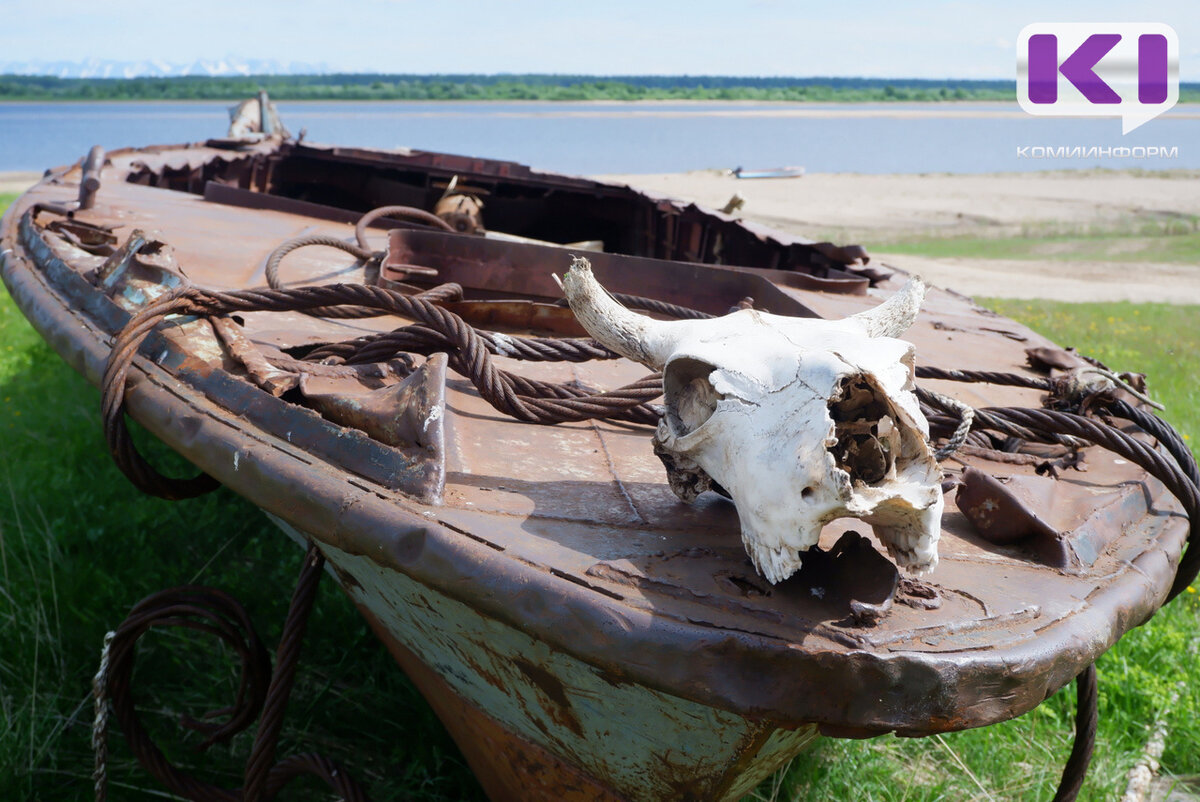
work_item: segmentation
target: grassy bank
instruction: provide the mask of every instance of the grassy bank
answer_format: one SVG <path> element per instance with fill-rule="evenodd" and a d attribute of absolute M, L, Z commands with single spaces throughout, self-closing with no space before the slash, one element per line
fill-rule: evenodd
<path fill-rule="evenodd" d="M 90 800 L 90 684 L 104 632 L 121 621 L 136 600 L 165 587 L 191 581 L 227 589 L 243 601 L 272 649 L 299 566 L 300 553 L 249 504 L 226 490 L 192 501 L 171 503 L 138 495 L 110 462 L 101 436 L 98 393 L 71 371 L 28 325 L 6 293 L 0 294 L 0 644 L 0 799 Z M 319 750 L 343 761 L 378 799 L 457 800 L 483 798 L 455 746 L 334 584 L 325 580 L 314 611 L 279 753 Z M 981 730 L 922 740 L 825 741 L 756 793 L 756 798 L 915 800 L 984 798 L 1047 799 L 1069 747 L 1074 693 L 1068 689 L 1021 719 Z M 1095 765 L 1082 799 L 1116 798 L 1152 720 L 1163 712 L 1179 681 L 1191 682 L 1172 709 L 1164 770 L 1179 774 L 1200 774 L 1200 674 L 1194 666 L 1200 606 L 1191 592 L 1130 635 L 1100 661 L 1101 724 Z M 1167 416 L 1195 442 L 1200 436 L 1195 377 L 1200 371 L 1199 308 L 1120 305 L 995 302 L 993 307 L 1119 368 L 1148 372 L 1152 392 L 1168 405 Z M 223 707 L 235 696 L 235 659 L 206 640 L 173 633 L 148 637 L 136 678 L 139 709 L 173 761 L 212 781 L 236 786 L 249 735 L 200 755 L 190 749 L 200 738 L 180 738 L 173 724 L 179 715 Z M 112 798 L 126 800 L 162 798 L 115 731 L 110 739 Z M 188 468 L 160 445 L 141 439 L 153 462 L 180 476 Z"/>
<path fill-rule="evenodd" d="M 872 245 L 873 250 L 886 253 L 919 255 L 935 258 L 990 259 L 1032 259 L 1050 261 L 1158 262 L 1200 265 L 1200 219 L 1191 216 L 1160 219 L 1147 216 L 1108 223 L 1102 226 L 1025 225 L 1019 233 L 978 231 L 964 236 L 912 236 L 896 241 Z"/>

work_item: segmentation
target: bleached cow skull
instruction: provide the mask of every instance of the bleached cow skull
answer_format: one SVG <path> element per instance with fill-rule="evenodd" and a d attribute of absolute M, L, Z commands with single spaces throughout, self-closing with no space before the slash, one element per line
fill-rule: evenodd
<path fill-rule="evenodd" d="M 654 449 L 666 467 L 671 488 L 686 502 L 710 487 L 726 491 L 737 507 L 744 546 L 759 572 L 775 584 L 801 568 L 799 553 L 816 544 L 824 523 L 849 516 L 868 522 L 899 565 L 918 575 L 935 568 L 943 503 L 940 471 L 928 443 L 928 427 L 913 390 L 914 346 L 897 339 L 915 320 L 926 289 L 918 278 L 911 279 L 900 292 L 877 308 L 840 320 L 805 319 L 744 310 L 709 320 L 660 321 L 632 312 L 615 301 L 594 278 L 587 260 L 576 258 L 562 283 L 573 313 L 592 336 L 613 351 L 662 372 L 666 410 L 654 436 Z"/>

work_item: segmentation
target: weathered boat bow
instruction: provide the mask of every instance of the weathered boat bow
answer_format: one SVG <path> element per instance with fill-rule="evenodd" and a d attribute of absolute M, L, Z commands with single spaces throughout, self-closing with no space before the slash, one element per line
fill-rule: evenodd
<path fill-rule="evenodd" d="M 109 384 L 115 420 L 124 410 L 204 472 L 181 485 L 130 469 L 167 495 L 189 495 L 217 482 L 248 498 L 298 541 L 312 544 L 452 733 L 493 798 L 736 799 L 816 736 L 925 735 L 991 724 L 1027 712 L 1082 672 L 1127 629 L 1147 620 L 1171 592 L 1189 528 L 1170 495 L 1188 494 L 1155 459 L 1151 437 L 1074 432 L 1123 455 L 1090 448 L 1086 483 L 1067 469 L 1082 442 L 1064 438 L 1069 418 L 1021 416 L 1012 409 L 1041 407 L 1046 374 L 1025 365 L 1024 348 L 1053 344 L 950 293 L 934 290 L 910 333 L 918 358 L 932 432 L 941 443 L 955 437 L 961 402 L 980 409 L 980 423 L 942 469 L 971 492 L 948 495 L 936 572 L 920 580 L 900 579 L 879 542 L 851 520 L 827 525 L 797 575 L 771 586 L 747 563 L 734 506 L 714 492 L 680 505 L 648 443 L 662 381 L 584 336 L 551 277 L 571 261 L 562 243 L 601 239 L 606 252 L 587 254 L 598 278 L 625 304 L 662 317 L 719 315 L 748 305 L 771 314 L 834 319 L 860 314 L 900 287 L 903 277 L 873 272 L 853 250 L 827 248 L 623 187 L 535 172 L 515 164 L 426 153 L 379 153 L 286 142 L 222 143 L 111 152 L 91 209 L 74 208 L 82 166 L 55 172 L 14 204 L 2 226 L 3 276 L 19 306 L 66 360 L 96 384 Z M 354 237 L 353 224 L 376 205 L 435 207 L 456 175 L 455 188 L 482 196 L 487 226 L 521 239 L 452 233 L 381 217 Z M 1003 502 L 1016 529 L 993 537 L 974 510 Z M 297 237 L 321 238 L 354 256 L 314 244 L 269 265 L 278 246 Z M 971 471 L 999 477 L 1008 498 L 974 479 Z"/>

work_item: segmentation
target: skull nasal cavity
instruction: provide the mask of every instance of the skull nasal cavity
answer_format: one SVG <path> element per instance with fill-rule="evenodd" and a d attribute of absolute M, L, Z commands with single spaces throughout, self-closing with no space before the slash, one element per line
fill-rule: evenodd
<path fill-rule="evenodd" d="M 712 416 L 721 397 L 708 378 L 715 368 L 711 364 L 691 358 L 680 358 L 669 363 L 664 370 L 664 392 L 669 422 L 677 435 L 685 435 L 699 428 Z"/>
<path fill-rule="evenodd" d="M 829 411 L 834 424 L 835 444 L 829 448 L 840 468 L 849 474 L 852 482 L 876 484 L 882 481 L 893 471 L 895 460 L 900 451 L 900 437 L 889 405 L 872 381 L 864 374 L 853 374 L 840 380 L 829 403 Z"/>

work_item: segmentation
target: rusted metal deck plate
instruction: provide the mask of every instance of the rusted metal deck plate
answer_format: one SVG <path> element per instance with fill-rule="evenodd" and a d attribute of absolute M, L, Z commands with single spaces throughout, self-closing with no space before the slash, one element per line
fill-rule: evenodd
<path fill-rule="evenodd" d="M 948 496 L 940 565 L 928 579 L 944 603 L 933 611 L 899 605 L 873 628 L 849 619 L 846 595 L 820 578 L 803 574 L 772 588 L 756 576 L 742 549 L 734 506 L 711 493 L 689 507 L 670 494 L 645 428 L 598 422 L 535 427 L 500 415 L 458 376 L 447 382 L 445 502 L 429 507 L 242 424 L 219 404 L 146 363 L 147 379 L 130 390 L 129 407 L 151 430 L 234 490 L 338 549 L 398 571 L 597 667 L 615 682 L 632 681 L 738 714 L 793 725 L 814 721 L 837 735 L 895 731 L 916 735 L 983 725 L 1022 714 L 1063 685 L 1129 628 L 1147 620 L 1165 595 L 1187 526 L 1159 485 L 1133 467 L 1096 448 L 1087 452 L 1089 470 L 1050 480 L 1023 466 L 965 461 L 1054 500 L 1046 515 L 1053 526 L 1096 545 L 1096 559 L 1082 571 L 1070 573 L 1042 566 L 1017 549 L 994 546 L 978 538 Z M 88 218 L 116 223 L 122 239 L 133 228 L 153 229 L 172 246 L 189 279 L 201 286 L 226 289 L 262 286 L 266 255 L 286 238 L 320 231 L 351 239 L 350 226 L 279 212 L 255 212 L 206 202 L 195 195 L 108 182 Z M 61 186 L 42 185 L 11 210 L 4 229 L 5 279 L 28 316 L 74 365 L 95 380 L 107 350 L 105 326 L 75 310 L 69 289 L 47 278 L 17 241 L 14 221 L 34 201 L 63 201 L 75 193 L 69 174 Z M 908 338 L 917 344 L 919 363 L 947 368 L 1021 371 L 1025 348 L 1049 343 L 1018 324 L 983 313 L 961 297 L 935 290 Z M 281 346 L 327 342 L 400 325 L 396 320 L 322 321 L 299 315 L 255 313 L 246 320 L 253 338 Z M 640 378 L 645 370 L 623 360 L 572 365 L 501 360 L 501 367 L 530 377 L 612 387 Z M 288 258 L 283 273 L 289 282 L 327 281 L 340 276 L 347 256 L 315 248 Z M 1037 394 L 1012 388 L 929 383 L 974 405 L 1038 405 Z M 784 290 L 824 317 L 862 311 L 878 298 Z M 863 524 L 836 522 L 821 535 L 826 548 L 847 528 L 869 534 Z"/>

